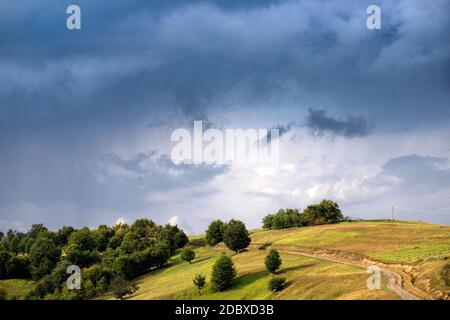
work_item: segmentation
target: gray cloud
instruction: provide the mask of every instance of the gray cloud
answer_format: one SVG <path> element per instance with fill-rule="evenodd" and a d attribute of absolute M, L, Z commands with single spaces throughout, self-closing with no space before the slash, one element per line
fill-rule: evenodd
<path fill-rule="evenodd" d="M 347 138 L 363 137 L 369 134 L 372 130 L 372 125 L 362 116 L 356 117 L 350 116 L 345 119 L 336 118 L 328 115 L 325 110 L 318 110 L 310 108 L 308 111 L 308 116 L 306 120 L 306 125 L 312 134 L 320 136 L 326 135 L 337 136 L 343 136 Z"/>
<path fill-rule="evenodd" d="M 282 135 L 292 129 L 291 121 L 300 119 L 306 111 L 306 106 L 326 106 L 326 111 L 336 115 L 361 114 L 376 121 L 378 131 L 422 126 L 426 128 L 448 127 L 450 90 L 449 1 L 435 0 L 431 6 L 420 0 L 379 1 L 383 11 L 383 28 L 377 31 L 369 31 L 365 27 L 367 1 L 348 0 L 323 2 L 303 0 L 180 0 L 168 1 L 76 0 L 82 9 L 83 29 L 79 32 L 69 32 L 65 27 L 65 9 L 72 1 L 41 0 L 37 1 L 10 1 L 2 4 L 0 15 L 0 147 L 0 178 L 1 221 L 28 224 L 40 221 L 58 226 L 62 223 L 84 223 L 93 219 L 100 222 L 116 213 L 137 215 L 147 210 L 161 216 L 162 209 L 150 206 L 143 199 L 147 192 L 171 191 L 179 186 L 189 189 L 206 183 L 228 169 L 200 167 L 172 167 L 167 158 L 143 151 L 156 148 L 162 136 L 147 137 L 139 155 L 126 159 L 115 151 L 138 143 L 137 128 L 166 129 L 188 121 L 205 119 L 205 127 L 238 124 L 245 127 L 282 123 L 279 128 Z M 313 133 L 361 137 L 371 132 L 370 123 L 363 117 L 335 118 L 320 110 L 314 110 L 309 116 Z M 225 117 L 227 121 L 215 120 L 211 115 Z"/>

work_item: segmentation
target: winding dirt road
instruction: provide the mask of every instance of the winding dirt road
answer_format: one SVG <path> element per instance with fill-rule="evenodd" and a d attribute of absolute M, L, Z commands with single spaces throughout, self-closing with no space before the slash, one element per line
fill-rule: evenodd
<path fill-rule="evenodd" d="M 387 288 L 392 291 L 396 293 L 398 296 L 404 300 L 420 300 L 419 298 L 405 290 L 402 285 L 402 279 L 400 275 L 390 270 L 385 269 L 380 267 L 380 271 L 386 276 L 387 280 Z M 324 260 L 347 265 L 355 266 L 367 269 L 365 265 L 357 263 L 326 257 L 296 251 L 284 250 L 279 250 L 279 252 L 290 254 L 303 256 L 318 259 Z"/>

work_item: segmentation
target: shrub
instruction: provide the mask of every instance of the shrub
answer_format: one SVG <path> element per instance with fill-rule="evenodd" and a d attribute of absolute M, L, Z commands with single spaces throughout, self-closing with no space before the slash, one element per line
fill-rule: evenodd
<path fill-rule="evenodd" d="M 236 271 L 233 263 L 230 257 L 223 254 L 218 259 L 215 263 L 212 270 L 211 278 L 212 286 L 214 291 L 222 291 L 226 289 L 232 285 L 236 277 Z"/>
<path fill-rule="evenodd" d="M 251 243 L 251 239 L 247 230 L 244 223 L 240 221 L 236 220 L 230 220 L 228 224 L 225 226 L 224 235 L 224 242 L 227 247 L 231 250 L 235 251 L 236 253 L 240 250 L 245 249 Z"/>
<path fill-rule="evenodd" d="M 198 288 L 199 294 L 201 294 L 201 290 L 202 290 L 206 283 L 206 277 L 200 274 L 197 274 L 194 279 L 193 281 L 194 285 Z"/>
<path fill-rule="evenodd" d="M 128 281 L 126 280 L 124 276 L 120 275 L 115 278 L 114 279 L 111 284 L 111 289 L 114 295 L 117 299 L 123 300 L 125 296 L 130 295 L 134 293 L 138 290 L 138 286 L 134 285 L 133 285 Z"/>
<path fill-rule="evenodd" d="M 182 249 L 181 254 L 181 259 L 190 263 L 195 258 L 195 254 L 194 250 L 188 247 L 186 247 Z"/>
<path fill-rule="evenodd" d="M 274 292 L 282 290 L 285 284 L 286 280 L 284 277 L 273 277 L 270 281 L 269 279 L 268 286 L 269 290 L 274 291 Z"/>
<path fill-rule="evenodd" d="M 267 256 L 266 255 L 265 261 L 265 265 L 267 270 L 271 273 L 275 274 L 281 265 L 282 261 L 279 254 L 277 250 L 273 249 L 272 248 Z"/>

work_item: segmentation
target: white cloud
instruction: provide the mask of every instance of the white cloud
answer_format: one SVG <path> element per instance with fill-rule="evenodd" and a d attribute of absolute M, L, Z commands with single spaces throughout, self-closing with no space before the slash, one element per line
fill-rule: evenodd
<path fill-rule="evenodd" d="M 167 222 L 169 224 L 173 226 L 179 225 L 180 223 L 179 218 L 178 216 L 174 216 L 170 218 Z"/>
<path fill-rule="evenodd" d="M 123 217 L 120 217 L 116 220 L 115 225 L 123 225 L 127 224 L 127 220 Z"/>

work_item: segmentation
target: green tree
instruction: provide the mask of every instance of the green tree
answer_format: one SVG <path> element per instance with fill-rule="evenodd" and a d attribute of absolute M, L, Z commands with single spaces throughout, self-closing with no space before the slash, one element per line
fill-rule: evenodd
<path fill-rule="evenodd" d="M 195 257 L 195 253 L 193 249 L 189 247 L 184 247 L 181 252 L 181 259 L 190 263 Z"/>
<path fill-rule="evenodd" d="M 110 240 L 115 234 L 115 230 L 105 225 L 100 225 L 96 231 L 95 232 L 96 239 L 97 243 L 97 247 L 99 251 L 105 251 L 107 247 Z"/>
<path fill-rule="evenodd" d="M 179 230 L 175 235 L 175 243 L 177 248 L 182 248 L 186 246 L 188 244 L 189 240 L 187 236 L 184 232 L 183 230 Z"/>
<path fill-rule="evenodd" d="M 271 273 L 275 274 L 277 270 L 278 270 L 282 263 L 282 261 L 278 252 L 276 249 L 271 249 L 268 255 L 266 256 L 265 261 L 265 265 L 267 270 Z"/>
<path fill-rule="evenodd" d="M 4 279 L 7 278 L 8 275 L 7 268 L 8 261 L 10 261 L 11 257 L 10 253 L 0 244 L 0 279 Z"/>
<path fill-rule="evenodd" d="M 206 283 L 206 278 L 205 276 L 201 274 L 197 274 L 193 280 L 194 285 L 196 286 L 198 290 L 200 295 L 201 295 L 201 291 L 204 287 Z"/>
<path fill-rule="evenodd" d="M 209 224 L 208 228 L 206 232 L 206 243 L 210 245 L 215 245 L 223 241 L 224 231 L 224 223 L 220 220 L 215 220 Z"/>
<path fill-rule="evenodd" d="M 81 229 L 71 233 L 68 239 L 68 243 L 69 245 L 73 245 L 73 244 L 77 245 L 78 249 L 82 251 L 92 251 L 97 249 L 97 240 L 95 235 L 89 228 L 85 227 Z"/>
<path fill-rule="evenodd" d="M 20 279 L 29 278 L 30 276 L 30 259 L 28 255 L 22 255 L 18 256 L 12 256 L 6 265 L 6 271 L 9 279 L 10 278 L 15 278 Z"/>
<path fill-rule="evenodd" d="M 232 261 L 230 257 L 223 254 L 217 260 L 214 265 L 212 269 L 211 279 L 212 287 L 214 291 L 223 291 L 232 285 L 236 277 L 236 270 Z"/>
<path fill-rule="evenodd" d="M 134 293 L 138 290 L 138 286 L 132 284 L 128 281 L 127 281 L 123 275 L 120 275 L 113 279 L 113 280 L 111 284 L 111 289 L 114 295 L 117 299 L 123 300 L 125 296 L 130 295 Z"/>
<path fill-rule="evenodd" d="M 332 223 L 342 221 L 344 217 L 337 203 L 333 201 L 324 199 L 318 204 L 309 205 L 303 212 L 301 216 L 302 223 L 308 225 L 317 225 L 321 224 Z"/>
<path fill-rule="evenodd" d="M 74 243 L 68 245 L 68 246 L 64 248 L 65 256 L 66 260 L 72 264 L 77 265 L 81 268 L 87 267 L 99 261 L 100 257 L 99 253 L 95 250 L 81 250 L 80 246 Z"/>
<path fill-rule="evenodd" d="M 34 279 L 39 279 L 48 274 L 50 274 L 54 267 L 56 266 L 60 253 L 59 249 L 56 246 L 53 241 L 44 237 L 39 237 L 33 245 L 30 250 L 30 264 L 31 274 Z"/>
<path fill-rule="evenodd" d="M 237 254 L 241 250 L 247 248 L 251 241 L 251 239 L 247 230 L 244 223 L 240 221 L 236 220 L 230 220 L 225 227 L 223 239 L 225 244 L 229 249 L 235 251 Z"/>
<path fill-rule="evenodd" d="M 265 216 L 264 217 L 262 220 L 262 228 L 265 229 L 272 229 L 272 227 L 274 219 L 274 215 L 273 214 L 269 214 Z"/>
<path fill-rule="evenodd" d="M 69 226 L 64 226 L 56 232 L 55 237 L 55 244 L 59 246 L 65 246 L 68 242 L 68 240 L 70 236 L 75 230 L 73 227 Z"/>

